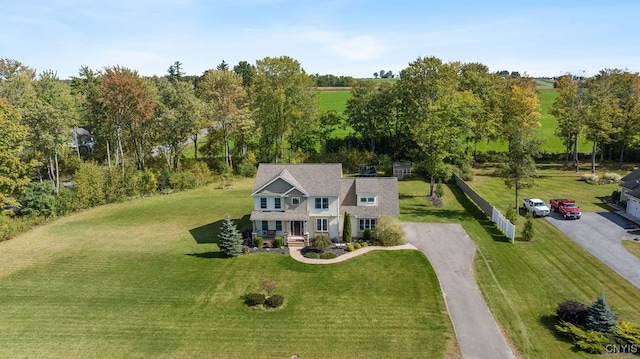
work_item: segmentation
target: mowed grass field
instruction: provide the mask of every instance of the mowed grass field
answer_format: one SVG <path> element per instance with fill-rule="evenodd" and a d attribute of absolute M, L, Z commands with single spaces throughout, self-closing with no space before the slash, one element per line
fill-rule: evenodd
<path fill-rule="evenodd" d="M 640 323 L 640 290 L 622 278 L 557 230 L 544 219 L 534 220 L 535 241 L 510 243 L 466 196 L 455 186 L 446 186 L 445 191 L 445 207 L 433 208 L 425 198 L 428 193 L 428 184 L 420 180 L 400 181 L 401 211 L 401 220 L 406 221 L 461 223 L 467 232 L 477 245 L 477 251 L 474 267 L 479 286 L 492 312 L 508 339 L 524 358 L 586 358 L 594 355 L 574 351 L 572 342 L 554 333 L 555 309 L 559 302 L 568 299 L 575 299 L 587 304 L 593 303 L 599 293 L 604 293 L 609 303 L 622 320 Z M 599 197 L 612 193 L 616 185 L 594 186 L 577 180 L 576 175 L 554 168 L 543 168 L 540 172 L 541 177 L 537 187 L 522 192 L 520 196 L 535 196 L 547 200 L 550 196 L 575 198 L 584 211 L 601 211 Z M 513 192 L 504 186 L 501 179 L 490 175 L 489 169 L 485 169 L 469 183 L 482 195 L 500 208 L 513 202 Z M 520 233 L 523 221 L 522 216 L 518 228 Z"/>
<path fill-rule="evenodd" d="M 231 259 L 221 257 L 214 239 L 225 215 L 229 214 L 237 223 L 246 223 L 253 204 L 250 192 L 253 179 L 236 181 L 233 189 L 219 190 L 211 186 L 196 190 L 100 207 L 58 219 L 0 244 L 0 358 L 289 358 L 294 355 L 304 358 L 386 358 L 390 357 L 441 358 L 456 356 L 459 351 L 435 273 L 426 259 L 419 251 L 374 251 L 346 262 L 327 266 L 304 265 L 284 255 L 270 253 L 245 255 Z M 278 284 L 277 292 L 286 298 L 285 307 L 276 311 L 251 310 L 242 303 L 242 295 L 259 291 L 258 280 L 272 277 Z"/>

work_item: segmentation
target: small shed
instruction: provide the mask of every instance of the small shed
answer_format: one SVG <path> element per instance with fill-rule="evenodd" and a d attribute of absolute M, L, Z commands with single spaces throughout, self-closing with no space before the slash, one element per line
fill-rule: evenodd
<path fill-rule="evenodd" d="M 408 176 L 411 175 L 411 163 L 409 162 L 399 163 L 399 162 L 393 164 L 393 175 L 399 179 L 403 179 L 403 178 Z"/>

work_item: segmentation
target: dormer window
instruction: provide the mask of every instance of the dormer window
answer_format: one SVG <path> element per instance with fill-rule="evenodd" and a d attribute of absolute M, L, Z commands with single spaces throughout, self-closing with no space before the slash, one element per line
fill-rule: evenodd
<path fill-rule="evenodd" d="M 364 195 L 359 195 L 358 204 L 360 206 L 376 206 L 377 204 L 377 198 L 376 194 L 362 194 Z"/>
<path fill-rule="evenodd" d="M 300 205 L 300 197 L 291 197 L 291 204 L 292 206 L 296 206 Z"/>

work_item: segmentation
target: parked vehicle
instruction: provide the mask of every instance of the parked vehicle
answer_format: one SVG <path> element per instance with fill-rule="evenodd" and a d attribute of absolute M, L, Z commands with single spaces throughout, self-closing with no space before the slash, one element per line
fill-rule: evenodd
<path fill-rule="evenodd" d="M 540 199 L 536 198 L 524 198 L 523 201 L 523 205 L 526 211 L 530 212 L 534 217 L 541 217 L 548 216 L 550 212 L 549 207 L 545 203 L 545 202 Z"/>
<path fill-rule="evenodd" d="M 550 199 L 550 207 L 552 211 L 558 212 L 562 214 L 565 219 L 580 219 L 581 215 L 581 212 L 578 206 L 576 205 L 574 200 L 564 199 Z"/>

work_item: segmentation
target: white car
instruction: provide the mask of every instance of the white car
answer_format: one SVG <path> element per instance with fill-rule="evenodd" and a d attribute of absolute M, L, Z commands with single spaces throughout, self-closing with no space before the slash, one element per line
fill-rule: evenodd
<path fill-rule="evenodd" d="M 535 198 L 524 198 L 523 201 L 523 205 L 525 209 L 529 212 L 535 217 L 542 217 L 550 215 L 550 210 L 548 206 L 541 199 Z"/>

